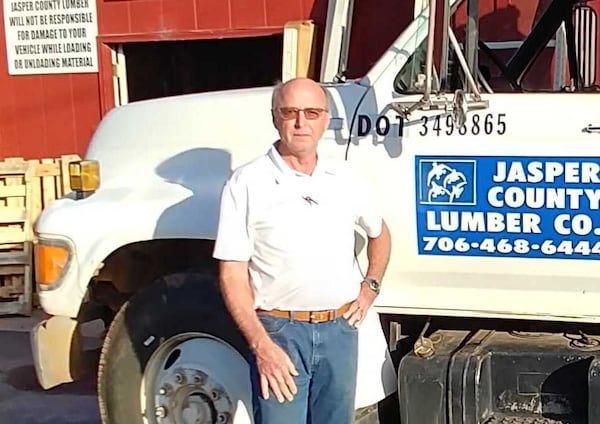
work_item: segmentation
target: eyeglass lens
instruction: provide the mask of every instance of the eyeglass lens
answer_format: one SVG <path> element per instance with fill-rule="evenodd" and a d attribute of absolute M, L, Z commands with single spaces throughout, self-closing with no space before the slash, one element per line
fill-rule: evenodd
<path fill-rule="evenodd" d="M 281 117 L 285 120 L 297 119 L 298 115 L 301 110 L 304 114 L 304 117 L 309 120 L 314 120 L 320 117 L 322 113 L 327 110 L 320 108 L 305 108 L 303 109 L 291 107 L 282 107 L 278 109 Z"/>

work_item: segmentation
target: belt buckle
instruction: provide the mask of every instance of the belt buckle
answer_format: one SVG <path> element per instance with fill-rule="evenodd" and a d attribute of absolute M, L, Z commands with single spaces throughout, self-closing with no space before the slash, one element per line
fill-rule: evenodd
<path fill-rule="evenodd" d="M 330 320 L 330 311 L 310 311 L 309 316 L 309 322 L 312 323 L 321 323 L 326 322 Z"/>

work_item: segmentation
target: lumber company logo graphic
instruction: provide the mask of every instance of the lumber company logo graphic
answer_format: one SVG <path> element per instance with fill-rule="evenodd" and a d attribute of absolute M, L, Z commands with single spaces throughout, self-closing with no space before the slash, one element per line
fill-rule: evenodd
<path fill-rule="evenodd" d="M 476 205 L 476 162 L 473 160 L 444 160 L 444 158 L 417 158 L 417 175 L 419 199 L 419 204 L 440 205 Z"/>

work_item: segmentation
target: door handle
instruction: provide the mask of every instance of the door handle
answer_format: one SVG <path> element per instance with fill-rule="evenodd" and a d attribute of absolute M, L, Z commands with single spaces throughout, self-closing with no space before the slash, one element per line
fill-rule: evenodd
<path fill-rule="evenodd" d="M 581 132 L 588 133 L 600 133 L 600 126 L 595 126 L 591 124 L 581 130 L 583 131 Z"/>

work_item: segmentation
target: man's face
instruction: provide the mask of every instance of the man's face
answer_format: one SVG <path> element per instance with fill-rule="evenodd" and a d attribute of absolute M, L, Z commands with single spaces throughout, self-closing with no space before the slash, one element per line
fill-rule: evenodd
<path fill-rule="evenodd" d="M 288 83 L 281 88 L 275 103 L 273 113 L 275 127 L 279 132 L 282 146 L 288 153 L 296 154 L 316 153 L 317 144 L 329 124 L 329 114 L 325 95 L 321 87 L 311 80 L 295 80 Z"/>

